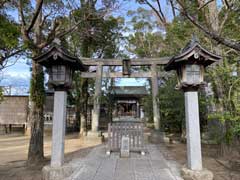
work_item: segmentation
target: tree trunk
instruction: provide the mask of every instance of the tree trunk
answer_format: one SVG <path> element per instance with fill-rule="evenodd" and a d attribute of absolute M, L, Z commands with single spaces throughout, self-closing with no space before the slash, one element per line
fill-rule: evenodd
<path fill-rule="evenodd" d="M 30 91 L 30 98 L 31 104 L 30 113 L 31 135 L 28 154 L 28 165 L 35 164 L 44 159 L 44 147 L 43 142 L 44 142 L 43 138 L 44 132 L 44 126 L 43 109 L 45 97 L 44 82 L 44 76 L 43 67 L 35 62 L 36 61 L 32 61 L 32 75 Z M 40 25 L 42 21 L 42 11 L 41 11 L 38 16 L 38 17 L 34 26 L 34 44 L 40 44 L 42 41 L 42 34 L 41 25 Z M 41 50 L 32 48 L 32 55 L 33 57 L 38 56 L 41 52 Z"/>
<path fill-rule="evenodd" d="M 44 94 L 44 77 L 43 70 L 42 66 L 39 65 L 33 62 L 32 69 L 31 89 L 30 94 L 31 92 L 31 100 L 30 105 L 31 103 L 30 112 L 31 136 L 28 153 L 28 165 L 36 164 L 44 158 L 43 142 L 44 126 L 43 112 Z"/>

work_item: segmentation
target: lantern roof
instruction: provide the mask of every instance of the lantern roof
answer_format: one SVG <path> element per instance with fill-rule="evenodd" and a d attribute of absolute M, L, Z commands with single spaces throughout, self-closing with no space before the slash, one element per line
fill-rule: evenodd
<path fill-rule="evenodd" d="M 68 51 L 61 46 L 56 44 L 55 44 L 51 47 L 45 52 L 39 56 L 33 58 L 33 60 L 44 66 L 48 68 L 52 66 L 53 65 L 67 65 L 71 67 L 72 69 L 77 70 L 84 71 L 88 70 L 86 68 L 81 61 L 81 60 L 76 57 L 71 55 Z"/>
<path fill-rule="evenodd" d="M 217 62 L 222 59 L 221 56 L 215 54 L 207 50 L 201 46 L 198 40 L 194 35 L 192 39 L 184 48 L 183 48 L 179 55 L 172 57 L 165 67 L 165 70 L 168 71 L 176 69 L 182 64 L 193 63 L 194 63 L 206 66 L 205 67 L 210 65 L 215 62 Z"/>

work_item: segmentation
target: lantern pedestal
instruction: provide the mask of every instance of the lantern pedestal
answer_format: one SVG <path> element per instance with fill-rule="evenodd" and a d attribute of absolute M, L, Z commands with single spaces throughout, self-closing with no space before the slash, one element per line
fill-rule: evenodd
<path fill-rule="evenodd" d="M 199 120 L 199 113 L 198 96 L 198 92 L 196 91 L 186 91 L 188 92 L 184 92 L 185 100 L 185 111 L 186 121 L 187 141 L 187 156 L 188 162 L 187 167 L 192 170 L 202 170 L 202 164 L 201 145 L 200 129 Z"/>
<path fill-rule="evenodd" d="M 214 176 L 212 172 L 206 169 L 204 169 L 197 171 L 189 169 L 185 166 L 181 169 L 181 174 L 183 179 L 192 180 L 213 180 Z"/>
<path fill-rule="evenodd" d="M 45 180 L 59 180 L 66 179 L 74 172 L 75 168 L 69 165 L 64 165 L 60 167 L 52 167 L 48 165 L 47 165 L 43 167 L 42 172 L 42 179 Z"/>
<path fill-rule="evenodd" d="M 51 163 L 51 167 L 59 167 L 63 165 L 64 161 L 64 140 L 65 136 L 66 116 L 66 109 L 67 95 L 66 91 L 55 91 L 54 94 L 54 110 L 53 119 L 52 138 L 52 144 Z"/>

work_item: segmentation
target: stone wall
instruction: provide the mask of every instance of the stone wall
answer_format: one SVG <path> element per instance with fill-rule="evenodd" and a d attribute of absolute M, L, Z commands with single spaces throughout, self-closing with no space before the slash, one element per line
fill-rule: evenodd
<path fill-rule="evenodd" d="M 27 123 L 28 111 L 28 105 L 29 99 L 28 101 L 28 96 L 5 96 L 3 101 L 0 104 L 0 124 L 25 124 Z"/>

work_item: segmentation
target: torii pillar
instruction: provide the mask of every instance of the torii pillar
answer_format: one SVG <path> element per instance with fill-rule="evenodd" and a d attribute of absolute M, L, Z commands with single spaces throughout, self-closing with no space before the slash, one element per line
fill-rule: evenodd
<path fill-rule="evenodd" d="M 157 97 L 159 89 L 158 86 L 158 79 L 157 66 L 156 64 L 152 64 L 151 67 L 151 72 L 152 94 L 153 112 L 154 130 L 151 134 L 150 138 L 149 140 L 153 143 L 159 143 L 164 142 L 164 133 L 161 128 L 160 121 L 160 111 L 159 102 L 156 100 L 158 99 Z"/>
<path fill-rule="evenodd" d="M 159 90 L 158 87 L 158 78 L 157 73 L 156 64 L 152 64 L 151 67 L 151 71 L 152 75 L 151 79 L 152 87 L 152 94 L 153 112 L 154 128 L 156 130 L 160 130 L 160 119 L 159 104 L 157 100 L 158 90 Z"/>
<path fill-rule="evenodd" d="M 100 101 L 101 93 L 102 77 L 102 73 L 103 69 L 102 68 L 102 64 L 98 64 L 96 73 L 95 86 L 94 103 L 94 105 L 92 113 L 92 132 L 98 132 L 99 125 L 100 111 Z"/>

